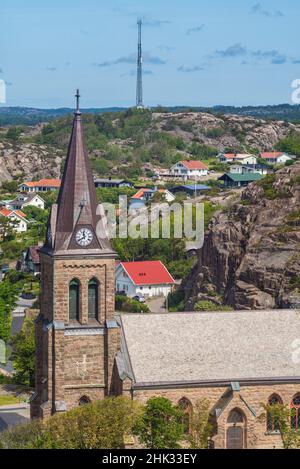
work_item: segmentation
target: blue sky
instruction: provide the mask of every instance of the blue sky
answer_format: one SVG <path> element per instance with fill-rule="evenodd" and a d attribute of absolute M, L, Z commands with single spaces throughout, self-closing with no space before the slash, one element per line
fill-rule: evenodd
<path fill-rule="evenodd" d="M 300 0 L 209 0 L 30 0 L 1 0 L 0 63 L 0 78 L 7 82 L 7 106 L 59 107 L 74 106 L 74 90 L 79 86 L 82 96 L 82 107 L 130 106 L 135 104 L 135 71 L 137 34 L 136 19 L 141 16 L 144 22 L 143 37 L 144 63 L 144 92 L 145 104 L 210 106 L 218 104 L 235 105 L 275 104 L 291 101 L 291 82 L 300 77 L 299 24 Z"/>

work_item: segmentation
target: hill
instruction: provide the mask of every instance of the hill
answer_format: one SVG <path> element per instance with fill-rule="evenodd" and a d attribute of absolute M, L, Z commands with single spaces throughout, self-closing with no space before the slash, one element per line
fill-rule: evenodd
<path fill-rule="evenodd" d="M 242 107 L 228 106 L 198 107 L 180 106 L 174 106 L 162 108 L 161 106 L 150 108 L 154 112 L 167 112 L 171 113 L 194 112 L 207 112 L 216 115 L 220 114 L 225 115 L 232 114 L 244 116 L 250 116 L 263 119 L 282 120 L 293 122 L 300 122 L 300 105 L 280 104 L 279 105 L 259 106 L 240 106 Z M 19 107 L 0 107 L 0 126 L 17 125 L 35 125 L 41 123 L 49 122 L 57 118 L 72 114 L 74 109 L 68 108 L 46 109 Z M 128 110 L 127 108 L 113 107 L 107 108 L 90 108 L 82 110 L 84 113 L 93 114 L 101 114 L 115 112 L 119 112 Z"/>
<path fill-rule="evenodd" d="M 298 308 L 300 303 L 300 260 L 299 253 L 300 231 L 300 161 L 291 167 L 282 169 L 275 174 L 268 176 L 258 183 L 250 185 L 221 212 L 214 217 L 206 234 L 204 245 L 199 254 L 198 262 L 183 284 L 186 310 L 208 308 L 215 310 L 223 304 L 239 309 Z"/>
<path fill-rule="evenodd" d="M 219 151 L 248 152 L 253 153 L 276 148 L 300 155 L 300 125 L 282 121 L 271 121 L 235 115 L 222 115 L 216 116 L 210 113 L 196 112 L 156 112 L 145 110 L 130 109 L 126 111 L 101 114 L 83 114 L 87 146 L 95 175 L 134 178 L 142 176 L 152 176 L 156 170 L 169 167 L 180 159 L 202 159 L 214 170 L 225 170 L 217 162 L 215 158 Z M 0 181 L 13 178 L 49 177 L 56 177 L 60 174 L 62 161 L 67 149 L 72 123 L 72 115 L 67 115 L 54 120 L 47 124 L 42 124 L 32 127 L 2 129 L 0 133 Z"/>

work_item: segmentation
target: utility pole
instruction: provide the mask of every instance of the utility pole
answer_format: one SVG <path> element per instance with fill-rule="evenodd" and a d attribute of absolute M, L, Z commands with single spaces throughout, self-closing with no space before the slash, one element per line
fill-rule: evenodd
<path fill-rule="evenodd" d="M 142 54 L 142 21 L 140 18 L 137 23 L 138 25 L 138 47 L 137 68 L 137 81 L 136 100 L 136 104 L 137 108 L 144 108 L 143 100 L 143 96 L 142 67 L 143 63 Z"/>

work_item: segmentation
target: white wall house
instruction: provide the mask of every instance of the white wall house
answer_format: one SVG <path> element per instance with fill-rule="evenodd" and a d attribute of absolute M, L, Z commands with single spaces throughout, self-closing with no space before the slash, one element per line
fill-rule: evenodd
<path fill-rule="evenodd" d="M 10 201 L 6 201 L 5 206 L 7 208 L 13 210 L 22 210 L 24 207 L 29 206 L 34 206 L 43 210 L 45 209 L 45 202 L 38 194 L 32 193 L 23 193 L 25 194 L 21 194 L 15 199 Z"/>
<path fill-rule="evenodd" d="M 175 281 L 161 261 L 143 261 L 139 262 L 122 262 L 117 265 L 116 270 L 116 293 L 121 292 L 125 292 L 127 296 L 132 298 L 137 295 L 142 295 L 146 297 L 166 296 L 172 291 Z"/>
<path fill-rule="evenodd" d="M 19 187 L 20 192 L 47 192 L 60 189 L 61 181 L 57 179 L 42 179 L 39 181 L 34 181 L 26 182 L 22 183 Z"/>
<path fill-rule="evenodd" d="M 191 178 L 192 179 L 203 177 L 208 175 L 208 167 L 201 161 L 181 161 L 173 165 L 170 169 L 170 173 L 172 176 L 176 176 L 181 177 L 185 179 Z"/>
<path fill-rule="evenodd" d="M 263 159 L 268 163 L 273 164 L 285 164 L 285 163 L 294 159 L 293 157 L 285 153 L 279 152 L 264 152 L 259 156 Z"/>
<path fill-rule="evenodd" d="M 12 211 L 7 209 L 1 209 L 0 212 L 0 216 L 3 216 L 10 219 L 15 225 L 14 231 L 18 232 L 19 233 L 26 232 L 28 227 L 28 222 L 25 217 L 25 214 L 19 210 Z"/>
<path fill-rule="evenodd" d="M 239 162 L 244 165 L 253 165 L 257 164 L 257 157 L 253 155 L 249 154 L 242 154 L 236 153 L 238 154 L 230 153 L 220 153 L 218 156 L 219 161 L 222 163 L 235 163 Z"/>

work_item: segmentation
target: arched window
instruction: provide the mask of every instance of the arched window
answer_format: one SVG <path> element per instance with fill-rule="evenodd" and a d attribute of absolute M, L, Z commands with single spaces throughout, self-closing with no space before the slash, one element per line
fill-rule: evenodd
<path fill-rule="evenodd" d="M 94 279 L 90 280 L 88 286 L 88 315 L 89 319 L 94 319 L 99 320 L 99 284 L 98 280 L 94 278 Z"/>
<path fill-rule="evenodd" d="M 226 449 L 243 449 L 247 447 L 246 440 L 246 420 L 244 415 L 242 411 L 238 409 L 233 409 L 230 413 L 227 420 L 226 441 Z"/>
<path fill-rule="evenodd" d="M 267 412 L 267 431 L 270 432 L 275 432 L 280 430 L 280 422 L 274 416 L 271 412 Z M 276 405 L 282 405 L 283 403 L 281 397 L 276 394 L 274 394 L 269 398 L 268 403 L 269 406 Z"/>
<path fill-rule="evenodd" d="M 80 282 L 76 279 L 74 279 L 70 282 L 69 287 L 69 319 L 71 320 L 75 320 L 79 321 L 80 317 Z"/>
<path fill-rule="evenodd" d="M 291 405 L 291 414 L 292 412 L 291 419 L 291 427 L 295 429 L 300 429 L 300 393 L 293 398 Z"/>
<path fill-rule="evenodd" d="M 89 404 L 92 401 L 88 398 L 90 397 L 84 396 L 82 396 L 79 401 L 79 404 L 80 406 Z"/>
<path fill-rule="evenodd" d="M 188 435 L 191 431 L 192 410 L 192 405 L 190 401 L 186 398 L 184 396 L 179 402 L 179 407 L 183 413 L 182 420 L 184 434 Z"/>

